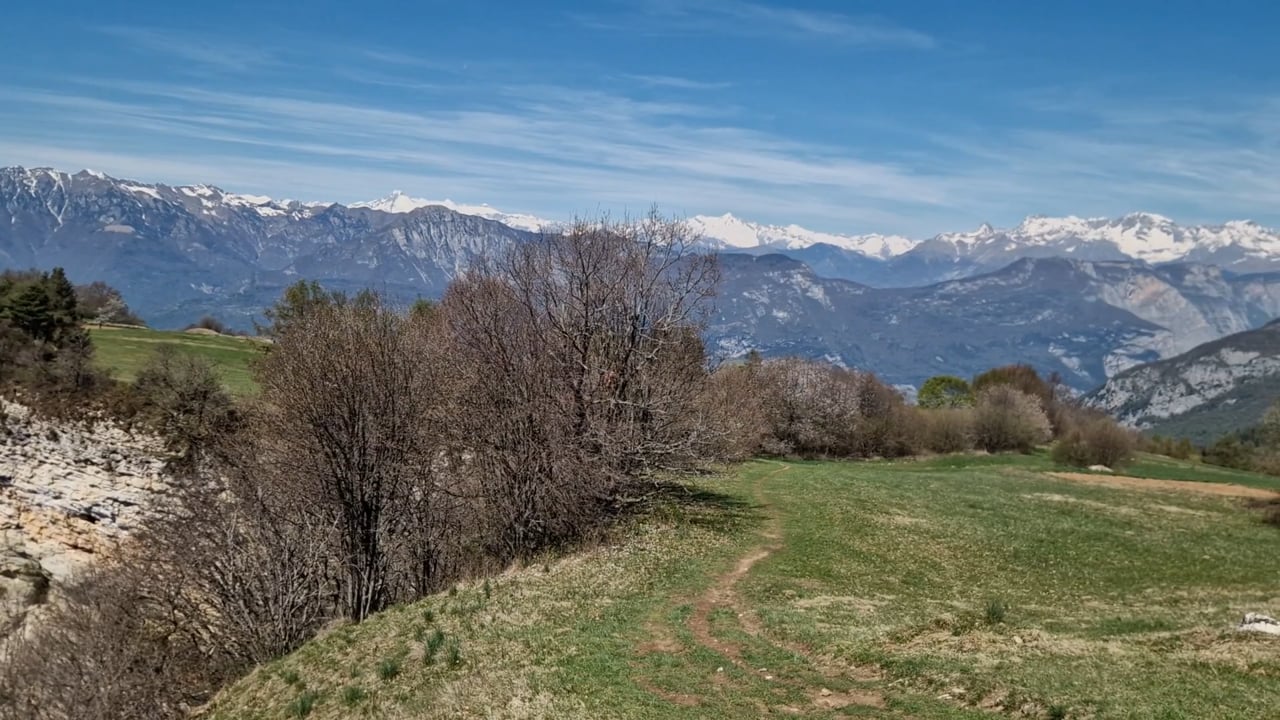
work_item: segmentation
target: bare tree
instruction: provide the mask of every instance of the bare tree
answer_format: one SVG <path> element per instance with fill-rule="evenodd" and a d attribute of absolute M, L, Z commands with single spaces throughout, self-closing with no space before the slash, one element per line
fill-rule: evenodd
<path fill-rule="evenodd" d="M 696 460 L 711 438 L 691 424 L 706 377 L 704 353 L 698 331 L 718 279 L 714 257 L 693 252 L 694 236 L 683 224 L 653 215 L 639 222 L 577 223 L 564 234 L 548 235 L 476 268 L 452 287 L 440 305 L 469 405 L 456 425 L 496 524 L 493 541 L 499 554 L 521 555 L 582 530 L 627 480 L 661 468 L 684 468 Z"/>
<path fill-rule="evenodd" d="M 142 405 L 143 415 L 165 440 L 168 448 L 174 454 L 170 468 L 191 471 L 199 466 L 207 450 L 230 432 L 238 421 L 231 398 L 224 389 L 211 362 L 205 358 L 180 352 L 169 346 L 159 346 L 140 372 L 133 385 L 136 396 Z"/>
<path fill-rule="evenodd" d="M 395 596 L 396 571 L 391 561 L 397 543 L 405 542 L 417 514 L 399 511 L 410 500 L 421 509 L 436 492 L 434 477 L 439 458 L 434 429 L 440 407 L 428 316 L 403 316 L 386 307 L 377 296 L 366 294 L 354 299 L 312 305 L 282 328 L 260 368 L 261 402 L 250 417 L 250 435 L 256 444 L 251 454 L 261 475 L 266 502 L 276 503 L 281 517 L 305 518 L 319 526 L 333 526 L 336 559 L 340 567 L 340 608 L 357 621 L 386 606 Z"/>
<path fill-rule="evenodd" d="M 913 445 L 910 417 L 899 394 L 872 374 L 838 367 L 825 363 L 794 358 L 764 362 L 759 374 L 765 412 L 772 438 L 765 443 L 775 451 L 808 455 L 847 457 L 897 456 L 910 453 Z"/>

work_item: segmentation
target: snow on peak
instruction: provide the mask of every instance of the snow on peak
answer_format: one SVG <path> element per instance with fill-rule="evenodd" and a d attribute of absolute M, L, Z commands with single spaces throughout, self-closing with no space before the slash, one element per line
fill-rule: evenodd
<path fill-rule="evenodd" d="M 373 201 L 353 203 L 350 207 L 364 208 L 391 213 L 407 213 L 422 207 L 437 204 L 426 200 L 411 197 L 398 190 L 393 190 L 388 196 Z"/>
<path fill-rule="evenodd" d="M 741 249 L 769 248 L 786 249 L 800 249 L 819 244 L 826 244 L 872 257 L 886 258 L 901 254 L 914 247 L 918 243 L 904 237 L 874 234 L 862 235 L 842 235 L 812 231 L 793 224 L 785 226 L 767 225 L 745 221 L 729 213 L 718 216 L 698 215 L 688 219 L 688 223 L 694 231 L 708 240 L 725 247 Z"/>
<path fill-rule="evenodd" d="M 145 195 L 157 200 L 162 198 L 155 188 L 151 186 L 123 183 L 119 186 L 125 190 L 135 194 Z"/>
<path fill-rule="evenodd" d="M 1145 212 L 1135 212 L 1127 215 L 1122 219 L 1127 220 L 1132 220 L 1140 222 L 1146 222 L 1151 224 L 1171 225 L 1175 223 L 1169 218 L 1160 214 Z"/>
<path fill-rule="evenodd" d="M 1038 215 L 1027 216 L 1018 226 L 1005 230 L 994 230 L 985 224 L 975 233 L 941 233 L 935 239 L 954 245 L 958 252 L 1001 244 L 1011 251 L 1020 246 L 1056 249 L 1070 253 L 1088 245 L 1109 246 L 1124 256 L 1153 263 L 1182 260 L 1195 253 L 1204 253 L 1234 246 L 1254 255 L 1280 255 L 1280 234 L 1249 221 L 1231 221 L 1219 226 L 1199 225 L 1181 226 L 1166 216 L 1147 212 L 1135 212 L 1116 218 L 1097 217 L 1083 218 L 1075 216 L 1053 217 Z"/>
<path fill-rule="evenodd" d="M 472 205 L 457 203 L 448 199 L 436 201 L 411 197 L 399 190 L 394 190 L 389 196 L 377 200 L 354 203 L 349 207 L 364 208 L 390 213 L 407 213 L 427 206 L 440 206 L 461 214 L 475 216 L 499 222 L 513 228 L 535 232 L 557 224 L 548 220 L 527 214 L 503 212 L 486 204 Z"/>

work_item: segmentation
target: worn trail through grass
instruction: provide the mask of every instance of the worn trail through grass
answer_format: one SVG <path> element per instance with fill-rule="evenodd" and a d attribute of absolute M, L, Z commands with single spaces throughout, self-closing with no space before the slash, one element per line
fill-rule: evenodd
<path fill-rule="evenodd" d="M 758 675 L 763 680 L 800 693 L 809 698 L 814 707 L 827 710 L 840 709 L 851 705 L 884 708 L 884 698 L 879 690 L 865 686 L 837 693 L 826 686 L 847 678 L 855 668 L 824 668 L 810 656 L 813 651 L 798 644 L 766 639 L 758 614 L 747 605 L 736 591 L 737 584 L 750 573 L 754 566 L 785 546 L 781 518 L 766 495 L 766 484 L 791 468 L 780 462 L 776 470 L 757 479 L 752 485 L 752 496 L 766 517 L 760 535 L 762 544 L 738 558 L 732 569 L 716 577 L 695 604 L 687 624 L 694 640 L 702 647 L 721 654 L 745 673 Z M 787 669 L 755 668 L 744 659 L 744 643 L 716 635 L 712 631 L 711 614 L 716 609 L 728 609 L 736 618 L 741 630 L 755 642 L 771 645 L 778 650 L 790 653 L 812 667 L 814 671 L 828 681 L 817 687 L 811 687 L 811 679 Z M 783 701 L 766 709 L 794 715 L 802 714 L 805 709 Z M 881 675 L 873 669 L 864 668 L 855 675 L 863 682 L 879 681 Z M 684 704 L 697 705 L 697 698 L 681 697 Z"/>

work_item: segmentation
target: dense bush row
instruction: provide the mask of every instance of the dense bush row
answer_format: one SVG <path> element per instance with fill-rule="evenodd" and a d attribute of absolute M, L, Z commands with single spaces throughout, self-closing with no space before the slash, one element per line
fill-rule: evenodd
<path fill-rule="evenodd" d="M 739 455 L 765 454 L 841 458 L 898 457 L 928 453 L 951 453 L 978 450 L 990 452 L 1026 452 L 1057 437 L 1054 456 L 1058 462 L 1084 467 L 1100 464 L 1119 466 L 1130 459 L 1137 437 L 1100 413 L 1088 411 L 1061 396 L 1060 390 L 1026 366 L 1001 367 L 979 376 L 972 385 L 960 378 L 941 376 L 924 383 L 918 407 L 906 405 L 901 395 L 869 373 L 836 367 L 824 362 L 790 359 L 764 361 L 752 357 L 746 364 L 721 368 L 712 377 L 712 384 L 741 397 L 733 403 Z"/>

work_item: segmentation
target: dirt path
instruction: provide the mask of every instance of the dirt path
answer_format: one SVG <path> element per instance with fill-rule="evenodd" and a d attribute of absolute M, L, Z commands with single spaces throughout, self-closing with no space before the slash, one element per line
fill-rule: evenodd
<path fill-rule="evenodd" d="M 742 631 L 753 639 L 790 652 L 804 659 L 809 666 L 829 680 L 866 682 L 881 679 L 877 669 L 837 667 L 813 657 L 810 650 L 799 645 L 766 638 L 760 620 L 754 611 L 743 602 L 736 589 L 738 584 L 757 564 L 785 546 L 781 518 L 768 502 L 765 491 L 765 484 L 791 467 L 782 463 L 776 470 L 757 479 L 753 486 L 752 495 L 767 518 L 761 533 L 762 543 L 739 558 L 731 570 L 717 577 L 695 603 L 687 625 L 696 642 L 702 646 L 722 654 L 741 670 L 777 684 L 778 690 L 798 690 L 810 699 L 813 709 L 832 710 L 852 706 L 884 707 L 884 696 L 875 689 L 856 689 L 839 692 L 805 682 L 802 678 L 785 676 L 779 671 L 752 667 L 744 661 L 742 643 L 717 637 L 711 632 L 711 615 L 717 609 L 727 609 L 734 614 Z M 789 714 L 802 714 L 804 709 L 782 703 L 774 709 Z"/>
<path fill-rule="evenodd" d="M 1228 483 L 1224 483 L 1138 478 L 1120 475 L 1098 475 L 1068 472 L 1053 472 L 1048 475 L 1059 479 L 1088 484 L 1126 489 L 1171 491 L 1210 495 L 1257 499 L 1270 499 L 1280 495 L 1276 491 Z"/>
<path fill-rule="evenodd" d="M 759 479 L 753 485 L 752 496 L 767 515 L 766 525 L 761 534 L 764 544 L 751 550 L 737 560 L 732 570 L 716 578 L 711 585 L 694 604 L 694 611 L 688 622 L 688 627 L 699 644 L 722 653 L 740 665 L 742 649 L 739 644 L 714 637 L 710 629 L 710 615 L 715 608 L 722 607 L 735 610 L 748 635 L 757 636 L 761 633 L 758 620 L 750 611 L 743 611 L 735 590 L 737 583 L 748 574 L 754 565 L 783 547 L 781 527 L 781 520 L 768 504 L 764 496 L 764 483 L 789 469 L 788 465 L 782 465 L 777 469 Z"/>

